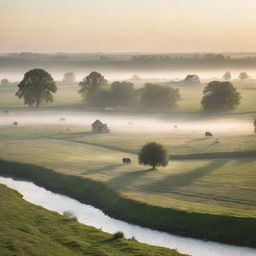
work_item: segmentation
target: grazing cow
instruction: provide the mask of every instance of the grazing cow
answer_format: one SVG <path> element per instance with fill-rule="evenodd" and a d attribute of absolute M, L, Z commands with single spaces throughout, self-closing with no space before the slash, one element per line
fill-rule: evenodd
<path fill-rule="evenodd" d="M 212 137 L 214 135 L 210 132 L 205 132 L 205 136 L 208 137 Z"/>
<path fill-rule="evenodd" d="M 122 158 L 123 165 L 124 164 L 128 165 L 131 164 L 131 159 L 129 158 Z"/>

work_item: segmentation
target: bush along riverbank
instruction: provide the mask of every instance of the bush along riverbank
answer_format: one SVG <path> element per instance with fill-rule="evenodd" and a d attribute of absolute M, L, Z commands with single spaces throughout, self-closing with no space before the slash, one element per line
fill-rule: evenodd
<path fill-rule="evenodd" d="M 92 205 L 102 210 L 107 214 L 112 217 L 143 226 L 178 235 L 238 245 L 252 247 L 256 248 L 256 218 L 243 218 L 231 216 L 198 213 L 182 211 L 174 209 L 148 205 L 148 204 L 138 202 L 121 196 L 103 184 L 89 179 L 76 176 L 64 175 L 43 167 L 33 165 L 0 160 L 0 175 L 10 177 L 22 179 L 33 182 L 37 185 L 41 186 L 53 192 L 69 196 L 80 201 L 80 202 Z"/>

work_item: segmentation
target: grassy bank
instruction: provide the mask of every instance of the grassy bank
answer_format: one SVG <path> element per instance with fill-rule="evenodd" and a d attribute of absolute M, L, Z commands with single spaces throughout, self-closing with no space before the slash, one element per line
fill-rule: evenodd
<path fill-rule="evenodd" d="M 255 237 L 256 227 L 256 218 L 243 218 L 209 214 L 197 213 L 182 211 L 174 209 L 148 205 L 121 196 L 102 183 L 90 180 L 85 178 L 57 173 L 49 169 L 37 166 L 26 164 L 16 163 L 0 160 L 0 174 L 25 179 L 31 181 L 52 191 L 70 196 L 82 202 L 93 205 L 101 209 L 106 213 L 113 217 L 117 218 L 144 226 L 176 234 L 223 242 L 233 244 L 256 247 L 256 241 Z"/>
<path fill-rule="evenodd" d="M 111 235 L 105 233 L 94 228 L 79 224 L 77 221 L 46 210 L 42 208 L 29 203 L 23 200 L 21 195 L 14 191 L 0 184 L 0 256 L 11 256 L 15 255 L 24 256 L 30 256 L 34 255 L 41 256 L 78 256 L 82 255 L 121 256 L 135 255 L 140 256 L 153 256 L 157 255 L 170 256 L 182 256 L 178 252 L 164 248 L 149 246 L 132 240 L 120 239 L 113 239 Z"/>

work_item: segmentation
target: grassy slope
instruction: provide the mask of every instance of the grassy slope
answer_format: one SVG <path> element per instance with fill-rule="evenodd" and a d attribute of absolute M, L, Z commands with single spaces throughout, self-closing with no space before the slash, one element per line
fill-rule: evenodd
<path fill-rule="evenodd" d="M 123 255 L 143 255 L 147 256 L 154 255 L 163 255 L 177 256 L 182 255 L 175 251 L 162 248 L 145 245 L 132 240 L 121 239 L 117 240 L 113 240 L 111 235 L 102 232 L 94 228 L 82 225 L 75 221 L 26 202 L 22 198 L 18 193 L 0 184 L 0 255 L 5 256 L 18 255 L 57 256 L 61 255 L 65 256 L 94 255 L 108 256 Z"/>
<path fill-rule="evenodd" d="M 36 184 L 55 192 L 64 194 L 83 202 L 93 205 L 101 209 L 106 213 L 113 217 L 151 228 L 182 235 L 246 246 L 256 247 L 255 233 L 256 227 L 256 218 L 242 218 L 219 215 L 194 213 L 156 206 L 152 206 L 123 197 L 102 183 L 93 181 L 89 179 L 57 173 L 49 169 L 38 166 L 4 161 L 0 160 L 0 174 L 32 181 Z"/>

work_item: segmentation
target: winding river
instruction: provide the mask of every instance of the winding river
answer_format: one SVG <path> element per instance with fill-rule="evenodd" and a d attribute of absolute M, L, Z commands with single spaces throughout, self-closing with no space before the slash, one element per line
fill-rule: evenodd
<path fill-rule="evenodd" d="M 30 182 L 16 180 L 9 178 L 0 177 L 0 183 L 18 191 L 22 195 L 25 200 L 34 204 L 39 205 L 49 210 L 57 212 L 61 214 L 65 211 L 71 211 L 77 218 L 79 222 L 91 226 L 93 226 L 106 232 L 112 234 L 118 231 L 123 231 L 126 238 L 134 237 L 139 241 L 147 244 L 165 247 L 172 249 L 176 249 L 180 252 L 194 256 L 256 256 L 256 249 L 229 245 L 213 242 L 208 242 L 197 239 L 187 238 L 171 235 L 167 233 L 154 230 L 127 223 L 126 222 L 114 219 L 106 215 L 100 210 L 94 207 L 82 203 L 69 197 L 53 193 Z"/>

